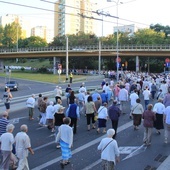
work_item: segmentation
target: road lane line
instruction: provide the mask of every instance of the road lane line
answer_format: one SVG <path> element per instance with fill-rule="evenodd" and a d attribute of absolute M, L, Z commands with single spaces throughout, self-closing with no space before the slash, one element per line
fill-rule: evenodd
<path fill-rule="evenodd" d="M 107 136 L 105 135 L 107 134 L 103 135 L 100 137 L 84 145 L 79 147 L 72 151 L 72 155 L 73 155 L 91 146 L 100 142 L 101 140 L 102 139 Z M 39 170 L 47 167 L 61 160 L 61 156 L 59 157 L 58 157 L 45 163 L 34 168 L 31 170 Z M 132 127 L 132 121 L 129 122 L 117 128 L 119 129 L 117 131 L 118 133 L 130 127 L 131 125 Z M 37 150 L 44 147 L 45 146 L 47 146 L 55 142 L 52 142 L 41 146 L 34 149 L 32 150 Z M 94 164 L 93 165 L 94 167 Z"/>

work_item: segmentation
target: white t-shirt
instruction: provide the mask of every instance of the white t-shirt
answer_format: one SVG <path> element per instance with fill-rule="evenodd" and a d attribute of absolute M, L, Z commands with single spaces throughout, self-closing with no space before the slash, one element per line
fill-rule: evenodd
<path fill-rule="evenodd" d="M 12 151 L 12 144 L 15 142 L 14 137 L 12 133 L 7 132 L 3 134 L 0 136 L 1 148 L 1 150 L 6 151 Z"/>
<path fill-rule="evenodd" d="M 131 94 L 130 93 L 131 106 L 134 106 L 136 103 L 136 99 L 140 98 L 139 97 L 135 92 Z"/>
<path fill-rule="evenodd" d="M 160 114 L 163 114 L 165 109 L 165 106 L 161 103 L 159 102 L 155 104 L 153 108 L 153 112 Z"/>
<path fill-rule="evenodd" d="M 144 100 L 149 100 L 150 98 L 150 91 L 146 89 L 146 90 L 143 91 Z"/>

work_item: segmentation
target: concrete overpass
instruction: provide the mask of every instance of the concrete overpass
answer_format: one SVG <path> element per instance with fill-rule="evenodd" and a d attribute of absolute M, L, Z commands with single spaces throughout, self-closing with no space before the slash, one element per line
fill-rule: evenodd
<path fill-rule="evenodd" d="M 46 57 L 44 58 L 51 57 L 65 57 L 66 55 L 66 48 L 64 47 L 46 47 L 44 48 L 19 48 L 18 50 L 14 49 L 0 49 L 0 59 L 15 58 L 28 58 Z M 170 55 L 170 45 L 133 45 L 121 46 L 120 44 L 119 49 L 119 56 L 130 56 L 134 57 L 138 56 L 153 57 L 169 57 Z M 70 57 L 80 57 L 99 56 L 99 46 L 95 45 L 97 46 L 85 46 L 69 47 L 68 52 Z M 101 56 L 105 57 L 110 56 L 115 56 L 116 58 L 117 52 L 116 46 L 110 45 L 104 45 L 102 46 L 101 47 Z"/>
<path fill-rule="evenodd" d="M 98 57 L 100 56 L 105 57 L 110 57 L 108 56 L 116 57 L 117 55 L 117 51 L 116 46 L 110 45 L 102 45 L 100 49 L 98 45 L 89 46 L 84 46 L 68 47 L 68 52 L 65 47 L 53 47 L 33 48 L 29 48 L 9 49 L 0 49 L 0 59 L 2 59 L 0 63 L 0 67 L 4 66 L 3 65 L 3 59 L 16 58 L 44 58 L 53 57 L 54 64 L 55 62 L 56 64 L 56 59 L 57 57 L 61 57 L 66 58 L 66 53 L 67 51 L 69 57 L 93 57 L 91 56 Z M 136 57 L 136 71 L 139 71 L 139 57 L 169 57 L 170 55 L 170 45 L 122 45 L 124 46 L 119 45 L 118 54 L 119 52 L 119 57 L 128 57 L 128 56 L 132 57 Z M 98 52 L 101 51 L 101 53 Z M 56 70 L 56 68 L 53 69 Z"/>

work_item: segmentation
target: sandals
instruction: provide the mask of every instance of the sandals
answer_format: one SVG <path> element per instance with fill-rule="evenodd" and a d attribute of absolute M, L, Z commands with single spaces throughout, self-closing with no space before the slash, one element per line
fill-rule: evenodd
<path fill-rule="evenodd" d="M 61 168 L 64 169 L 64 166 L 70 164 L 70 161 L 65 162 L 61 161 L 60 162 Z"/>

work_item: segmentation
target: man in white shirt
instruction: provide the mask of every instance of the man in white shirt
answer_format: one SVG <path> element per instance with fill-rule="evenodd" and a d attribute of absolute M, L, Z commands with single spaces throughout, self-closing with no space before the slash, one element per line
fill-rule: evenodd
<path fill-rule="evenodd" d="M 28 154 L 28 150 L 33 156 L 34 152 L 33 150 L 32 150 L 29 136 L 27 134 L 28 129 L 27 125 L 21 125 L 20 129 L 21 131 L 22 132 L 18 132 L 15 137 L 16 145 L 16 154 L 19 159 L 18 168 L 16 169 L 20 170 L 24 170 L 22 169 L 29 170 L 28 159 L 27 161 Z"/>
<path fill-rule="evenodd" d="M 145 105 L 145 110 L 147 110 L 147 107 L 149 103 L 150 97 L 150 90 L 149 92 L 147 85 L 145 89 L 143 92 L 144 99 Z"/>
<path fill-rule="evenodd" d="M 3 170 L 7 170 L 9 169 L 10 159 L 11 161 L 12 148 L 13 148 L 12 146 L 14 143 L 15 142 L 14 137 L 12 133 L 14 129 L 14 125 L 12 124 L 8 124 L 6 128 L 6 130 L 7 132 L 1 135 L 0 139 L 1 145 L 1 150 L 3 158 L 3 160 L 0 166 L 0 169 Z"/>
<path fill-rule="evenodd" d="M 26 106 L 28 107 L 29 111 L 29 119 L 31 120 L 35 119 L 33 117 L 34 113 L 35 101 L 35 94 L 32 94 L 32 96 L 28 98 L 26 102 Z"/>
<path fill-rule="evenodd" d="M 126 90 L 124 85 L 122 85 L 122 89 L 120 89 L 118 96 L 120 103 L 120 109 L 123 114 L 125 114 L 125 110 L 128 110 L 126 108 L 126 104 L 128 100 L 128 91 Z"/>
<path fill-rule="evenodd" d="M 130 98 L 131 103 L 131 107 L 135 105 L 136 103 L 136 99 L 140 98 L 139 97 L 137 93 L 137 90 L 135 88 L 134 92 L 131 93 L 129 98 Z"/>
<path fill-rule="evenodd" d="M 169 106 L 165 108 L 164 112 L 164 116 L 165 128 L 165 132 L 164 137 L 165 135 L 165 141 L 163 142 L 168 143 L 168 139 L 170 132 L 170 106 Z"/>

